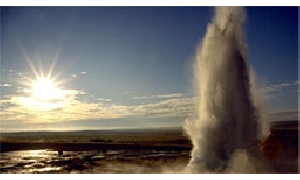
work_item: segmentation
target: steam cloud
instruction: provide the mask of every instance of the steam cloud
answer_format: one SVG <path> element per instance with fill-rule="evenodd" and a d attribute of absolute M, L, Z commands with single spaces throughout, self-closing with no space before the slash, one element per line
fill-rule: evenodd
<path fill-rule="evenodd" d="M 195 73 L 195 90 L 199 100 L 197 103 L 197 117 L 191 120 L 187 120 L 185 124 L 185 128 L 192 141 L 194 146 L 191 159 L 187 167 L 187 171 L 192 173 L 209 172 L 224 172 L 230 166 L 232 166 L 232 159 L 240 159 L 239 156 L 246 160 L 248 156 L 242 149 L 246 149 L 253 142 L 261 137 L 268 129 L 266 121 L 267 117 L 264 113 L 262 103 L 259 96 L 258 91 L 256 91 L 254 73 L 249 66 L 247 59 L 247 49 L 243 36 L 242 25 L 246 16 L 243 7 L 215 7 L 215 15 L 212 22 L 208 24 L 207 30 L 206 34 L 197 50 L 194 67 Z M 238 152 L 238 157 L 233 158 L 236 152 Z"/>

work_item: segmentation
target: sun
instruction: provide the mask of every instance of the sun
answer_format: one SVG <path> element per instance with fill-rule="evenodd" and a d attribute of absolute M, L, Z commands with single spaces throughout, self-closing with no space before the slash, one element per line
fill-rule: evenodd
<path fill-rule="evenodd" d="M 29 83 L 26 83 L 27 87 L 28 87 L 25 91 L 28 95 L 28 97 L 23 99 L 25 100 L 24 105 L 33 110 L 52 111 L 53 109 L 62 108 L 66 105 L 69 98 L 70 92 L 70 91 L 62 89 L 63 88 L 58 85 L 60 85 L 60 81 L 55 80 L 55 78 L 47 77 L 49 76 L 45 77 L 43 75 L 39 75 L 34 79 L 29 78 Z"/>
<path fill-rule="evenodd" d="M 49 101 L 58 100 L 63 98 L 63 91 L 58 87 L 57 86 L 53 80 L 49 78 L 42 77 L 37 79 L 31 84 L 31 94 L 32 98 L 33 98 L 44 101 Z"/>
<path fill-rule="evenodd" d="M 54 66 L 52 64 L 47 73 L 44 72 L 42 67 L 40 64 L 39 72 L 29 58 L 28 62 L 31 68 L 32 72 L 34 76 L 24 76 L 24 81 L 21 83 L 25 85 L 23 92 L 25 92 L 22 103 L 25 107 L 31 111 L 49 111 L 53 112 L 57 109 L 60 109 L 66 107 L 72 99 L 72 95 L 74 95 L 73 91 L 64 89 L 63 86 L 67 79 L 59 79 L 60 72 L 56 74 L 52 74 Z"/>
<path fill-rule="evenodd" d="M 70 77 L 60 77 L 63 71 L 58 72 L 55 69 L 59 56 L 61 50 L 61 46 L 59 45 L 56 52 L 54 52 L 52 57 L 46 57 L 42 58 L 39 56 L 33 59 L 37 62 L 33 64 L 33 60 L 26 51 L 21 42 L 18 41 L 19 48 L 23 54 L 23 58 L 28 64 L 31 70 L 31 73 L 30 71 L 20 75 L 20 86 L 18 91 L 20 94 L 15 99 L 16 103 L 22 107 L 24 107 L 24 114 L 29 113 L 35 113 L 36 117 L 40 117 L 44 119 L 49 119 L 51 115 L 56 115 L 56 113 L 61 112 L 68 108 L 72 107 L 77 97 L 77 91 L 67 88 L 65 83 L 73 79 Z M 43 66 L 48 63 L 48 71 L 44 71 L 45 67 Z"/>

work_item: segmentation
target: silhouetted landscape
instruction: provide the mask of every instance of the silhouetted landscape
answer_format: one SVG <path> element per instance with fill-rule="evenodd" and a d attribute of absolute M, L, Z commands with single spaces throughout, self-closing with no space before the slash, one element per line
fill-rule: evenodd
<path fill-rule="evenodd" d="M 8 173 L 77 173 L 145 173 L 157 173 L 168 166 L 180 166 L 180 162 L 184 167 L 190 158 L 191 143 L 186 136 L 183 135 L 182 129 L 178 128 L 161 128 L 157 129 L 102 130 L 94 130 L 67 132 L 35 132 L 7 133 L 1 134 L 1 173 Z M 123 167 L 116 168 L 106 168 L 102 166 L 110 166 L 116 164 Z M 130 167 L 132 163 L 135 168 L 131 169 L 127 169 L 122 166 Z M 137 165 L 142 163 L 141 168 Z"/>
<path fill-rule="evenodd" d="M 3 133 L 1 137 L 1 145 L 2 151 L 30 149 L 40 149 L 69 150 L 92 150 L 123 149 L 149 149 L 149 148 L 165 150 L 191 150 L 192 146 L 191 143 L 187 137 L 183 135 L 183 130 L 179 128 L 162 128 L 158 129 L 131 129 L 109 130 L 89 130 L 65 132 L 33 132 L 11 133 Z"/>
<path fill-rule="evenodd" d="M 1 133 L 1 173 L 166 173 L 173 173 L 180 172 L 181 168 L 185 167 L 191 157 L 192 144 L 189 139 L 185 134 L 182 128 L 154 128 L 150 129 L 130 129 L 108 130 L 93 130 L 62 132 L 33 132 Z M 268 161 L 276 171 L 274 172 L 260 172 L 263 173 L 298 173 L 298 133 L 299 125 L 298 121 L 289 121 L 287 122 L 273 122 L 270 135 L 262 140 L 255 142 L 248 148 L 248 152 L 253 154 Z"/>

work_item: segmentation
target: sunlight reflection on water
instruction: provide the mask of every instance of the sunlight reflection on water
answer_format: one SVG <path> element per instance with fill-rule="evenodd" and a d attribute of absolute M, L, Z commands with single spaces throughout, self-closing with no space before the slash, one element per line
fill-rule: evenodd
<path fill-rule="evenodd" d="M 101 151 L 64 151 L 61 155 L 57 151 L 44 149 L 42 150 L 33 150 L 11 151 L 0 153 L 0 172 L 3 173 L 58 173 L 129 173 L 160 173 L 162 167 L 171 166 L 169 165 L 185 167 L 190 157 L 190 151 L 162 151 L 146 150 L 142 151 L 128 150 L 109 150 L 105 152 Z"/>

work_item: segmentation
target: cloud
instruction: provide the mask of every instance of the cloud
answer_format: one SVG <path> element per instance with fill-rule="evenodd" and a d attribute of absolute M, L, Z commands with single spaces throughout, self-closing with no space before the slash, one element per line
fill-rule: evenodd
<path fill-rule="evenodd" d="M 154 96 L 154 98 L 178 98 L 182 97 L 182 94 L 176 93 L 177 94 L 172 94 L 158 95 Z"/>
<path fill-rule="evenodd" d="M 172 94 L 168 94 L 158 95 L 142 96 L 137 96 L 132 98 L 138 100 L 142 99 L 146 99 L 161 98 L 178 98 L 183 97 L 183 95 L 179 93 L 174 93 Z"/>
<path fill-rule="evenodd" d="M 100 120 L 119 119 L 139 117 L 150 118 L 169 118 L 178 117 L 184 119 L 194 112 L 194 98 L 174 98 L 163 100 L 157 102 L 140 105 L 135 105 L 109 104 L 105 105 L 99 102 L 83 101 L 78 97 L 83 91 L 70 90 L 68 96 L 63 100 L 55 100 L 49 104 L 41 104 L 30 97 L 26 97 L 14 96 L 7 100 L 0 102 L 0 106 L 6 104 L 1 113 L 0 120 L 21 120 L 31 122 L 50 122 L 67 121 L 91 119 Z M 113 100 L 109 99 L 105 99 L 101 98 L 97 100 L 109 102 Z"/>
<path fill-rule="evenodd" d="M 296 81 L 294 82 L 288 83 L 284 83 L 272 85 L 270 85 L 261 89 L 260 92 L 265 93 L 269 93 L 278 92 L 282 90 L 282 88 L 296 86 L 297 84 L 298 86 L 300 81 Z"/>
<path fill-rule="evenodd" d="M 156 103 L 152 103 L 143 105 L 136 106 L 132 106 L 132 114 L 141 115 L 147 115 L 151 117 L 159 118 L 168 117 L 185 117 L 192 114 L 194 112 L 195 108 L 195 98 L 175 98 L 173 99 L 163 100 Z"/>
<path fill-rule="evenodd" d="M 19 84 L 15 93 L 7 94 L 2 94 L 2 99 L 0 99 L 0 106 L 1 110 L 0 115 L 0 123 L 4 121 L 23 121 L 27 123 L 52 122 L 66 121 L 87 120 L 87 119 L 94 120 L 128 119 L 137 118 L 147 118 L 151 119 L 156 118 L 162 118 L 166 119 L 175 117 L 185 119 L 190 114 L 194 112 L 194 99 L 179 93 L 162 94 L 136 97 L 132 98 L 137 100 L 146 99 L 152 99 L 151 103 L 141 104 L 142 105 L 124 104 L 118 103 L 108 98 L 96 98 L 92 95 L 82 90 L 59 89 L 59 97 L 49 100 L 38 99 L 38 97 L 33 97 L 27 89 L 31 87 L 22 86 L 25 84 Z M 16 72 L 18 77 L 25 81 L 29 73 L 23 72 Z M 87 74 L 85 71 L 70 74 L 74 78 Z M 7 87 L 12 86 L 9 84 L 0 84 L 1 87 Z M 132 96 L 133 92 L 125 92 L 123 93 Z"/>
<path fill-rule="evenodd" d="M 151 97 L 145 96 L 141 96 L 137 97 L 133 97 L 133 99 L 139 100 L 144 99 L 149 99 Z"/>
<path fill-rule="evenodd" d="M 108 102 L 112 101 L 112 99 L 108 99 L 100 98 L 97 100 L 101 101 L 105 101 Z"/>
<path fill-rule="evenodd" d="M 5 83 L 6 84 L 0 84 L 0 87 L 11 87 L 13 85 L 9 84 Z"/>
<path fill-rule="evenodd" d="M 25 120 L 29 122 L 38 122 L 42 121 L 45 122 L 68 121 L 72 120 L 95 119 L 102 119 L 119 118 L 123 115 L 117 111 L 113 109 L 119 109 L 117 108 L 106 107 L 98 103 L 88 102 L 84 102 L 76 98 L 78 92 L 74 90 L 66 98 L 62 100 L 53 100 L 53 102 L 49 102 L 45 103 L 38 101 L 30 97 L 13 97 L 7 101 L 0 102 L 0 106 L 5 103 L 9 103 L 11 105 L 2 109 L 4 110 L 1 113 L 1 120 Z"/>
<path fill-rule="evenodd" d="M 5 94 L 1 96 L 5 99 L 7 99 L 11 98 L 11 95 L 10 94 Z M 0 101 L 1 102 L 1 99 Z M 0 104 L 1 104 L 2 103 L 0 103 Z"/>

